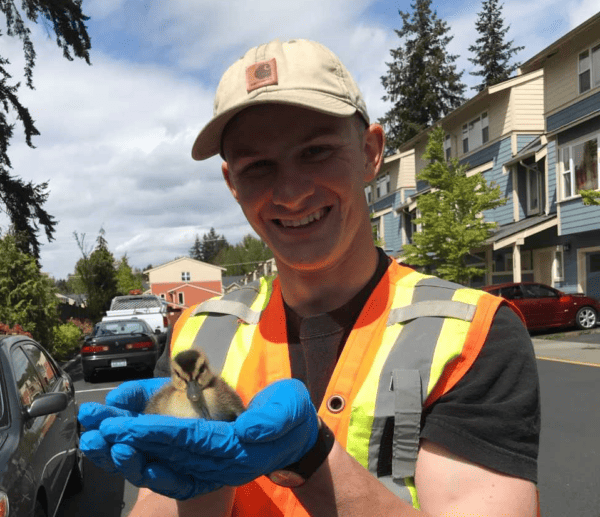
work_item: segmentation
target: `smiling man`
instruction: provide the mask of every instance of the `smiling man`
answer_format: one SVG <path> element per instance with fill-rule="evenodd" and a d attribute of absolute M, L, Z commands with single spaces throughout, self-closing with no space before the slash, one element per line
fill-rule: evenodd
<path fill-rule="evenodd" d="M 530 517 L 537 513 L 536 482 L 540 417 L 537 375 L 531 340 L 518 317 L 499 298 L 424 275 L 394 261 L 373 243 L 364 185 L 375 178 L 383 161 L 384 137 L 381 125 L 371 124 L 362 96 L 346 68 L 328 49 L 315 42 L 297 40 L 286 42 L 274 41 L 251 50 L 225 73 L 217 89 L 214 117 L 199 134 L 191 154 L 198 160 L 221 154 L 223 178 L 254 229 L 273 251 L 279 275 L 187 310 L 178 321 L 156 372 L 159 378 L 123 384 L 107 396 L 107 405 L 82 405 L 80 419 L 88 431 L 82 437 L 82 450 L 101 467 L 119 472 L 142 489 L 132 516 L 218 515 L 265 516 L 460 515 Z M 248 408 L 232 423 L 142 414 L 149 398 L 165 383 L 169 358 L 192 347 L 204 347 L 212 365 L 239 394 Z"/>

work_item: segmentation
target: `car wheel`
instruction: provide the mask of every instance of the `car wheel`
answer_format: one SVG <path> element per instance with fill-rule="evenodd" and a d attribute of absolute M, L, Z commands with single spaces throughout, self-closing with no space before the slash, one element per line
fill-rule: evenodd
<path fill-rule="evenodd" d="M 77 493 L 83 490 L 84 486 L 84 456 L 78 445 L 75 455 L 75 461 L 67 484 L 66 491 L 68 495 L 72 495 Z"/>
<path fill-rule="evenodd" d="M 39 500 L 37 500 L 35 506 L 34 512 L 34 516 L 32 517 L 47 517 L 46 511 L 45 510 L 43 506 Z"/>
<path fill-rule="evenodd" d="M 591 307 L 583 307 L 578 310 L 576 317 L 576 324 L 579 329 L 590 329 L 595 327 L 597 323 L 597 314 L 595 310 Z"/>

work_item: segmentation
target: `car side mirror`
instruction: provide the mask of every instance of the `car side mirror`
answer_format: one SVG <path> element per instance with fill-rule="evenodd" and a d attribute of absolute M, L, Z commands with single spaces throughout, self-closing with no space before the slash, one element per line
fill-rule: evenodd
<path fill-rule="evenodd" d="M 68 397 L 66 393 L 47 393 L 36 398 L 26 410 L 26 416 L 30 419 L 41 416 L 57 413 L 66 409 L 68 405 Z"/>
<path fill-rule="evenodd" d="M 162 334 L 161 330 L 158 328 L 156 328 L 154 333 L 157 335 L 158 335 Z"/>

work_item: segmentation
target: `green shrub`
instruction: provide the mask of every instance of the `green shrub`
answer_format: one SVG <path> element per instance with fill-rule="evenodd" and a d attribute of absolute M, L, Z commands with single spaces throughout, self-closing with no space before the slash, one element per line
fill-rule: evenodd
<path fill-rule="evenodd" d="M 54 342 L 51 352 L 56 359 L 60 360 L 67 359 L 76 354 L 80 347 L 83 334 L 79 327 L 72 323 L 68 322 L 60 325 L 54 328 Z"/>

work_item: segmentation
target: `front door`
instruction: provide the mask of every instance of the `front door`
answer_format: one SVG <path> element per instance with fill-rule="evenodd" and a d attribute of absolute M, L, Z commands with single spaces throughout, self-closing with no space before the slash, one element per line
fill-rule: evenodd
<path fill-rule="evenodd" d="M 587 295 L 600 300 L 600 252 L 592 252 L 586 254 L 586 276 L 587 280 L 586 291 Z"/>
<path fill-rule="evenodd" d="M 534 250 L 533 254 L 534 268 L 534 281 L 537 282 L 552 286 L 552 267 L 554 255 L 554 248 L 546 248 L 542 249 Z"/>

